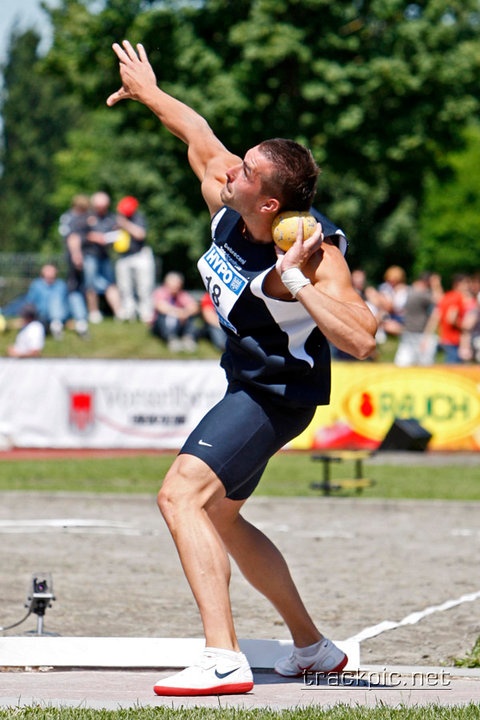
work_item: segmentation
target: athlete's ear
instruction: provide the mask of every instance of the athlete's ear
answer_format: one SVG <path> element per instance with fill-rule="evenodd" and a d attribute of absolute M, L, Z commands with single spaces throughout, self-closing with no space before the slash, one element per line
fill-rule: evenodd
<path fill-rule="evenodd" d="M 277 214 L 280 209 L 280 203 L 278 199 L 270 197 L 271 198 L 266 198 L 261 202 L 260 211 L 266 213 L 273 214 Z"/>

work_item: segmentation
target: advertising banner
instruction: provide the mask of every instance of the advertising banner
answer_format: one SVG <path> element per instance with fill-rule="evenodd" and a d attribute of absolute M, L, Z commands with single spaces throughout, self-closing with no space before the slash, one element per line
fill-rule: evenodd
<path fill-rule="evenodd" d="M 224 373 L 216 361 L 194 361 L 88 360 L 12 359 L 0 361 L 0 434 L 14 447 L 85 448 L 179 448 L 186 437 L 209 408 L 222 397 L 226 386 Z"/>
<path fill-rule="evenodd" d="M 224 372 L 216 361 L 30 359 L 0 359 L 0 438 L 4 446 L 50 448 L 142 448 L 177 449 L 210 407 L 222 397 L 226 386 Z M 413 418 L 432 435 L 427 448 L 435 450 L 480 450 L 480 366 L 469 365 L 461 366 L 438 365 L 426 368 L 398 368 L 393 365 L 367 362 L 338 362 L 332 364 L 332 392 L 330 405 L 318 408 L 314 419 L 306 431 L 288 445 L 292 449 L 376 449 L 396 420 Z"/>
<path fill-rule="evenodd" d="M 365 362 L 344 362 L 333 364 L 331 405 L 319 408 L 309 428 L 290 445 L 294 449 L 376 449 L 380 444 L 396 419 L 414 419 L 432 435 L 428 448 L 434 450 L 480 450 L 480 366 L 440 365 L 422 368 L 418 367 L 400 368 L 390 364 L 380 364 Z"/>

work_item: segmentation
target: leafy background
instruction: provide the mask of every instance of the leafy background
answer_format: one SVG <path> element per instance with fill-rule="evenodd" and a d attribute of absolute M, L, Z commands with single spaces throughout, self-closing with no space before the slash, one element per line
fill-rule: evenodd
<path fill-rule="evenodd" d="M 388 264 L 397 263 L 406 268 L 410 279 L 422 269 L 440 271 L 446 285 L 454 271 L 474 272 L 480 269 L 480 242 L 478 238 L 480 130 L 477 123 L 480 80 L 480 0 L 429 0 L 413 3 L 396 0 L 245 0 L 208 0 L 193 2 L 138 0 L 60 0 L 53 10 L 44 6 L 52 27 L 52 45 L 41 55 L 36 29 L 12 33 L 3 72 L 1 107 L 4 140 L 0 151 L 0 245 L 3 250 L 46 252 L 61 251 L 57 228 L 59 215 L 69 206 L 74 193 L 107 190 L 115 203 L 123 194 L 136 194 L 149 221 L 149 239 L 165 270 L 182 269 L 190 286 L 197 286 L 196 259 L 208 242 L 208 219 L 196 180 L 187 164 L 185 146 L 165 131 L 151 112 L 130 100 L 108 110 L 104 100 L 119 84 L 118 65 L 110 44 L 125 37 L 145 45 L 161 87 L 197 109 L 229 148 L 240 154 L 266 137 L 287 136 L 309 145 L 322 169 L 316 205 L 344 228 L 350 239 L 349 265 L 364 267 L 372 281 L 379 280 Z"/>

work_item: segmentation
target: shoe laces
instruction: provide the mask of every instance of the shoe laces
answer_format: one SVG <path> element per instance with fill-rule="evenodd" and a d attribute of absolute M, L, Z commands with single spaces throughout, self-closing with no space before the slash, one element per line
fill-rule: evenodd
<path fill-rule="evenodd" d="M 207 670 L 216 665 L 216 657 L 214 653 L 206 651 L 204 651 L 199 657 L 195 665 L 203 670 Z"/>

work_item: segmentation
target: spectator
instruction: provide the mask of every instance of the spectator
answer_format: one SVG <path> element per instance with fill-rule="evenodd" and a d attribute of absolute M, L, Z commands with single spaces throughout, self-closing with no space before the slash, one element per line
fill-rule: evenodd
<path fill-rule="evenodd" d="M 70 236 L 81 223 L 86 224 L 90 203 L 89 195 L 83 194 L 78 194 L 73 197 L 70 209 L 61 215 L 59 222 L 59 231 L 64 243 L 67 261 L 67 284 L 70 313 L 75 322 L 75 329 L 80 336 L 86 336 L 88 331 L 88 314 L 85 297 L 85 290 L 82 258 L 77 253 L 76 262 L 71 253 L 75 251 L 75 240 L 70 241 Z"/>
<path fill-rule="evenodd" d="M 212 344 L 222 352 L 225 348 L 226 336 L 220 324 L 217 312 L 208 292 L 206 292 L 202 297 L 200 303 L 200 307 L 202 318 L 204 322 L 206 335 Z"/>
<path fill-rule="evenodd" d="M 377 322 L 377 331 L 375 337 L 377 347 L 387 341 L 387 335 L 383 324 L 385 317 L 385 312 L 383 308 L 383 303 L 381 295 L 377 289 L 371 285 L 367 285 L 365 272 L 362 270 L 354 270 L 352 273 L 352 284 L 365 302 L 374 316 Z M 374 356 L 376 359 L 376 350 Z"/>
<path fill-rule="evenodd" d="M 59 232 L 65 243 L 67 242 L 67 239 L 74 229 L 75 225 L 79 218 L 87 217 L 90 206 L 90 199 L 88 195 L 84 194 L 77 194 L 72 198 L 71 207 L 59 217 Z"/>
<path fill-rule="evenodd" d="M 437 346 L 437 338 L 433 332 L 425 332 L 430 317 L 436 304 L 440 301 L 443 291 L 440 276 L 428 273 L 421 273 L 409 289 L 404 308 L 404 321 L 400 341 L 395 355 L 394 362 L 397 366 L 405 367 L 415 365 L 430 365 L 434 363 Z"/>
<path fill-rule="evenodd" d="M 117 226 L 123 230 L 123 237 L 114 244 L 114 249 L 118 252 L 119 256 L 116 262 L 116 276 L 121 302 L 121 317 L 125 320 L 133 320 L 138 316 L 143 323 L 151 324 L 153 316 L 152 297 L 155 281 L 155 263 L 152 249 L 146 244 L 147 228 L 145 218 L 138 210 L 139 203 L 137 199 L 131 196 L 126 196 L 120 200 L 117 206 Z M 124 242 L 120 245 L 122 238 Z"/>
<path fill-rule="evenodd" d="M 72 256 L 75 246 L 75 242 L 71 243 L 70 239 L 75 227 L 81 223 L 85 224 L 90 205 L 90 200 L 87 194 L 78 194 L 73 197 L 70 209 L 61 215 L 59 222 L 59 232 L 64 242 L 67 262 L 67 281 L 68 300 L 70 311 L 70 316 L 74 319 L 76 332 L 82 337 L 86 337 L 88 332 L 88 314 L 85 297 L 83 266 L 82 260 L 77 264 Z"/>
<path fill-rule="evenodd" d="M 406 275 L 404 269 L 396 265 L 392 265 L 384 272 L 384 281 L 378 288 L 379 295 L 385 315 L 383 321 L 383 327 L 386 333 L 390 335 L 398 335 L 402 332 L 404 317 L 404 308 L 408 292 L 408 287 L 406 283 Z"/>
<path fill-rule="evenodd" d="M 445 363 L 450 364 L 461 363 L 460 343 L 462 338 L 463 324 L 467 311 L 471 304 L 470 280 L 466 274 L 457 274 L 453 277 L 451 289 L 443 295 L 433 312 L 425 330 L 426 334 L 434 332 L 438 329 L 439 343 L 445 354 Z"/>
<path fill-rule="evenodd" d="M 25 301 L 35 307 L 39 321 L 43 323 L 45 330 L 50 332 L 55 339 L 61 339 L 66 321 L 70 318 L 74 319 L 76 332 L 81 336 L 85 336 L 88 330 L 87 313 L 84 299 L 81 293 L 70 292 L 67 283 L 62 279 L 58 278 L 56 266 L 47 262 L 41 269 L 39 277 L 32 281 L 28 290 Z"/>
<path fill-rule="evenodd" d="M 68 296 L 67 286 L 64 280 L 57 278 L 57 268 L 52 264 L 46 264 L 41 268 L 40 276 L 32 281 L 30 285 L 25 299 L 26 303 L 35 307 L 36 312 L 38 319 L 44 326 L 45 330 L 50 331 L 54 338 L 60 339 L 62 336 L 64 325 L 69 315 Z"/>
<path fill-rule="evenodd" d="M 115 283 L 113 266 L 109 254 L 109 244 L 116 235 L 117 224 L 116 217 L 109 211 L 110 205 L 110 196 L 104 192 L 96 192 L 91 199 L 91 212 L 73 222 L 72 232 L 68 239 L 69 249 L 76 268 L 83 269 L 88 313 L 88 317 L 91 323 L 100 323 L 103 319 L 99 304 L 99 295 L 103 294 L 114 315 L 120 317 L 121 304 L 118 289 Z"/>
<path fill-rule="evenodd" d="M 167 342 L 169 349 L 174 352 L 184 350 L 192 353 L 196 348 L 194 318 L 199 314 L 199 305 L 190 293 L 184 290 L 184 278 L 182 274 L 177 272 L 168 272 L 162 285 L 155 289 L 153 296 L 154 318 L 152 326 L 152 333 Z"/>
<path fill-rule="evenodd" d="M 31 304 L 27 304 L 23 306 L 21 313 L 22 323 L 22 327 L 17 334 L 14 344 L 7 348 L 7 353 L 8 357 L 25 358 L 41 357 L 45 342 L 45 330 L 44 326 L 37 318 L 36 308 Z"/>

